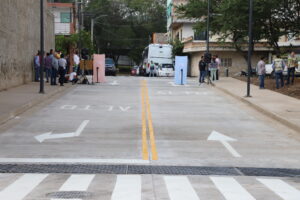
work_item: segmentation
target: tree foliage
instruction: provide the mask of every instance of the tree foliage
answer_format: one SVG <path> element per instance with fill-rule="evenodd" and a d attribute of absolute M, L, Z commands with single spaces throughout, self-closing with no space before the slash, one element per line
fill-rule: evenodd
<path fill-rule="evenodd" d="M 254 42 L 265 40 L 278 52 L 281 50 L 278 44 L 280 37 L 288 35 L 292 37 L 296 36 L 300 34 L 300 0 L 254 0 Z M 219 35 L 219 40 L 224 41 L 230 38 L 237 50 L 241 51 L 241 45 L 245 43 L 247 39 L 248 33 L 249 8 L 248 1 L 244 0 L 212 0 L 211 33 L 214 34 Z M 177 9 L 179 14 L 183 17 L 201 19 L 194 28 L 198 31 L 206 31 L 207 7 L 207 1 L 197 0 L 191 0 L 185 5 L 180 5 Z"/>
<path fill-rule="evenodd" d="M 70 49 L 76 49 L 78 44 L 81 42 L 83 47 L 87 48 L 90 50 L 90 54 L 92 54 L 94 50 L 90 39 L 91 38 L 90 33 L 85 31 L 81 31 L 80 33 L 73 34 L 69 36 L 59 35 L 58 34 L 55 38 L 55 42 L 56 50 L 59 50 L 66 54 L 70 53 Z M 80 38 L 81 36 L 81 40 Z"/>
<path fill-rule="evenodd" d="M 105 0 L 91 0 L 88 5 L 86 11 L 93 14 L 95 21 L 95 29 L 94 33 L 96 45 L 100 50 L 100 52 L 112 57 L 117 62 L 119 55 L 127 55 L 138 63 L 140 62 L 143 49 L 149 44 L 150 36 L 155 32 L 166 32 L 166 14 L 165 10 L 166 0 L 121 0 L 117 1 Z M 86 27 L 90 29 L 90 19 L 86 19 Z"/>
<path fill-rule="evenodd" d="M 184 47 L 184 44 L 178 39 L 174 39 L 176 40 L 172 41 L 171 45 L 173 46 L 172 51 L 172 53 L 173 57 L 178 56 L 182 56 L 184 55 L 183 51 Z"/>

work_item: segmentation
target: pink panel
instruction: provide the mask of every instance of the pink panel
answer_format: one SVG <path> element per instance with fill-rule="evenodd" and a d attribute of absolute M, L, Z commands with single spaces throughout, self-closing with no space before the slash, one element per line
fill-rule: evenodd
<path fill-rule="evenodd" d="M 104 83 L 105 81 L 105 55 L 103 54 L 94 54 L 93 69 L 93 82 Z"/>

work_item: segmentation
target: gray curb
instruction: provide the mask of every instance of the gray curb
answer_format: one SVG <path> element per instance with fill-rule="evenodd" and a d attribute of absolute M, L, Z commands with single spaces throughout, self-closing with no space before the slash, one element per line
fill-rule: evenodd
<path fill-rule="evenodd" d="M 16 108 L 10 112 L 0 117 L 0 125 L 1 125 L 12 119 L 28 110 L 36 105 L 41 103 L 46 100 L 64 91 L 71 89 L 72 87 L 71 85 L 67 85 L 69 86 L 61 87 L 55 90 L 45 94 L 40 94 L 38 97 L 31 101 L 22 105 L 22 106 Z"/>
<path fill-rule="evenodd" d="M 300 126 L 296 124 L 292 123 L 285 119 L 272 112 L 269 111 L 260 106 L 259 106 L 248 100 L 247 99 L 246 97 L 242 97 L 234 94 L 228 90 L 223 88 L 221 88 L 214 84 L 211 85 L 213 86 L 219 90 L 233 97 L 238 100 L 239 100 L 247 104 L 251 107 L 268 117 L 269 117 L 294 130 L 295 131 L 300 133 Z"/>

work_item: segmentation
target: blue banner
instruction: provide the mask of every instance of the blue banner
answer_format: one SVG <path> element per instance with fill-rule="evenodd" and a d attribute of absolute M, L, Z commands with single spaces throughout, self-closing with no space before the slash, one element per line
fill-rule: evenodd
<path fill-rule="evenodd" d="M 187 82 L 187 73 L 188 57 L 186 56 L 176 56 L 175 59 L 175 84 L 180 85 L 185 85 Z"/>

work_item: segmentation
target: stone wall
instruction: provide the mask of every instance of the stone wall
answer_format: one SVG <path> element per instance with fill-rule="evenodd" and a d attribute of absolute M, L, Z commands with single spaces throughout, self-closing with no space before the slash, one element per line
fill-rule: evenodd
<path fill-rule="evenodd" d="M 0 13 L 0 87 L 0 91 L 12 87 L 30 82 L 33 76 L 33 57 L 37 52 L 40 46 L 40 5 L 38 0 L 1 0 Z M 47 51 L 55 46 L 54 27 L 54 16 L 48 11 L 46 1 L 45 2 L 45 50 Z"/>

